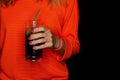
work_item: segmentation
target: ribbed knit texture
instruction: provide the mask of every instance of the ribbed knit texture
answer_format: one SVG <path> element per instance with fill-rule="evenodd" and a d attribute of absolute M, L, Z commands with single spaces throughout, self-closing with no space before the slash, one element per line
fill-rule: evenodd
<path fill-rule="evenodd" d="M 77 0 L 67 0 L 67 5 L 65 6 L 56 5 L 52 5 L 48 0 L 44 0 L 39 2 L 36 2 L 36 0 L 18 0 L 14 6 L 10 5 L 7 9 L 6 7 L 2 7 L 0 17 L 1 15 L 0 30 L 0 49 L 2 49 L 2 51 L 0 54 L 0 65 L 1 63 L 0 78 L 2 80 L 67 80 L 68 78 L 68 71 L 66 65 L 64 61 L 70 57 L 72 55 L 78 53 L 80 46 L 78 39 L 77 32 L 78 34 L 78 22 L 79 18 L 78 11 Z M 62 56 L 58 53 L 55 51 L 51 49 L 44 49 L 43 52 L 43 57 L 37 62 L 33 63 L 25 60 L 25 29 L 28 27 L 26 26 L 32 19 L 33 21 L 33 18 L 39 7 L 40 9 L 40 13 L 37 18 L 38 23 L 39 21 L 38 28 L 41 24 L 42 25 L 48 28 L 52 31 L 52 33 L 60 37 L 65 40 L 66 44 L 66 49 L 64 55 Z"/>

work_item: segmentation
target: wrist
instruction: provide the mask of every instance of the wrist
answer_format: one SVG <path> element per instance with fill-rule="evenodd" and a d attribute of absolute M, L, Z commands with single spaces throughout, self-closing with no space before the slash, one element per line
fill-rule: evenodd
<path fill-rule="evenodd" d="M 57 51 L 60 51 L 62 49 L 63 45 L 63 40 L 61 39 L 60 38 L 58 43 L 55 43 L 59 45 L 53 50 Z"/>
<path fill-rule="evenodd" d="M 56 49 L 59 47 L 60 38 L 56 36 L 53 36 L 53 47 L 51 48 Z"/>
<path fill-rule="evenodd" d="M 52 49 L 63 55 L 65 51 L 66 46 L 65 42 L 62 38 L 55 36 L 53 38 L 53 45 Z"/>

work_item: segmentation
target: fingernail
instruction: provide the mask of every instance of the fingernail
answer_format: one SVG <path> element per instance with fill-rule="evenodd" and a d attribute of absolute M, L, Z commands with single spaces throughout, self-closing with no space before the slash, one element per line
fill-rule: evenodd
<path fill-rule="evenodd" d="M 36 50 L 36 47 L 33 47 L 34 50 Z"/>
<path fill-rule="evenodd" d="M 29 45 L 32 45 L 32 42 L 29 42 Z"/>
<path fill-rule="evenodd" d="M 34 30 L 31 31 L 34 32 Z"/>
<path fill-rule="evenodd" d="M 29 40 L 31 40 L 31 37 L 28 37 Z"/>

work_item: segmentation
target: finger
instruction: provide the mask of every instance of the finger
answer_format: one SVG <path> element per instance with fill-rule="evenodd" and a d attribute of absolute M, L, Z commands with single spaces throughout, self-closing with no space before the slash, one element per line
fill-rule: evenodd
<path fill-rule="evenodd" d="M 41 44 L 46 42 L 46 39 L 45 38 L 41 38 L 41 39 L 30 41 L 31 42 L 28 44 L 33 45 Z"/>
<path fill-rule="evenodd" d="M 52 47 L 53 44 L 48 42 L 46 43 L 38 46 L 34 46 L 33 49 L 36 50 L 48 48 Z"/>
<path fill-rule="evenodd" d="M 29 40 L 32 40 L 45 37 L 47 36 L 46 33 L 38 33 L 34 34 L 31 34 L 29 38 Z"/>
<path fill-rule="evenodd" d="M 39 50 L 42 49 L 47 48 L 45 44 L 42 44 L 38 46 L 33 46 L 34 51 L 35 50 Z"/>
<path fill-rule="evenodd" d="M 34 28 L 32 32 L 35 33 L 39 32 L 43 32 L 47 29 L 46 28 L 42 26 L 40 27 Z"/>
<path fill-rule="evenodd" d="M 47 48 L 51 48 L 53 45 L 53 43 L 51 42 L 46 42 L 45 44 Z"/>
<path fill-rule="evenodd" d="M 44 38 L 46 39 L 46 42 L 52 42 L 52 38 L 49 36 Z"/>
<path fill-rule="evenodd" d="M 45 33 L 48 35 L 46 36 L 52 37 L 52 34 L 50 30 L 48 29 Z"/>

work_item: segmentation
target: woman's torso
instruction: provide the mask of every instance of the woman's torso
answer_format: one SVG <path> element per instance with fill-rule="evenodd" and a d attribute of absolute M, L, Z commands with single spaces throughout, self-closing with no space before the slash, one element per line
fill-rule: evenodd
<path fill-rule="evenodd" d="M 36 2 L 36 0 L 18 0 L 14 6 L 11 6 L 11 5 L 7 8 L 3 7 L 1 10 L 1 26 L 5 28 L 5 33 L 4 44 L 1 57 L 1 66 L 2 70 L 5 74 L 7 76 L 13 79 L 20 80 L 43 80 L 45 79 L 52 80 L 52 78 L 56 77 L 56 80 L 57 80 L 57 77 L 62 79 L 59 80 L 63 80 L 68 77 L 68 72 L 65 64 L 66 63 L 57 61 L 56 56 L 57 53 L 50 49 L 44 49 L 43 52 L 43 58 L 39 61 L 34 63 L 26 61 L 25 58 L 25 29 L 27 28 L 26 25 L 31 20 L 33 20 L 33 18 L 38 9 L 39 8 L 40 8 L 40 12 L 37 18 L 37 21 L 39 21 L 41 25 L 46 26 L 44 27 L 50 28 L 52 32 L 56 35 L 60 35 L 61 31 L 61 29 L 62 21 L 65 10 L 64 8 L 59 6 L 55 6 L 51 4 L 49 4 L 48 0 L 44 0 L 39 2 Z"/>

